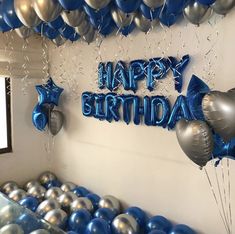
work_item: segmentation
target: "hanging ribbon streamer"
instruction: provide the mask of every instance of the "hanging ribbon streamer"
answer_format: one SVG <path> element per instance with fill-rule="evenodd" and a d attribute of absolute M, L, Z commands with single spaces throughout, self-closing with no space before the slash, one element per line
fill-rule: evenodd
<path fill-rule="evenodd" d="M 42 40 L 42 58 L 43 68 L 42 70 L 44 75 L 42 79 L 42 82 L 45 83 L 46 83 L 49 77 L 50 77 L 49 70 L 49 63 L 48 52 L 48 48 L 45 37 L 43 37 Z"/>

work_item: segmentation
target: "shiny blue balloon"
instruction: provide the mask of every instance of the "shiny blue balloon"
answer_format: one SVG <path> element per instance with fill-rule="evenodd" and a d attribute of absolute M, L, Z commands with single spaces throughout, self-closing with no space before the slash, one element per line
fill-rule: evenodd
<path fill-rule="evenodd" d="M 117 98 L 115 93 L 108 93 L 105 97 L 105 103 L 108 105 L 105 105 L 105 112 L 106 116 L 105 117 L 108 122 L 116 121 L 116 122 L 120 120 L 120 116 L 119 112 L 120 102 L 118 98 Z"/>
<path fill-rule="evenodd" d="M 99 33 L 103 35 L 104 36 L 106 36 L 110 34 L 116 29 L 116 25 L 114 21 L 111 19 L 110 23 L 105 27 L 102 27 L 100 31 L 99 29 Z"/>
<path fill-rule="evenodd" d="M 42 228 L 42 224 L 40 222 L 37 218 L 30 214 L 21 214 L 23 215 L 19 216 L 15 222 L 16 224 L 20 225 L 24 232 L 25 233 L 30 233 L 35 230 L 40 229 Z"/>
<path fill-rule="evenodd" d="M 76 211 L 72 213 L 69 219 L 68 224 L 68 228 L 70 231 L 74 231 L 80 233 L 84 233 L 86 229 L 86 227 L 91 220 L 92 219 L 91 214 L 86 210 L 83 209 Z"/>
<path fill-rule="evenodd" d="M 103 8 L 99 10 L 98 11 L 89 6 L 88 4 L 84 3 L 83 7 L 85 12 L 86 12 L 86 14 L 91 18 L 96 19 L 100 18 L 99 19 L 106 16 L 109 12 L 110 13 L 111 6 L 110 4 Z"/>
<path fill-rule="evenodd" d="M 92 18 L 94 17 L 89 17 L 90 24 L 91 23 L 94 27 L 95 28 L 99 30 L 97 31 L 101 31 L 104 28 L 108 26 L 106 25 L 109 25 L 112 20 L 112 18 L 110 14 L 111 13 L 109 13 L 104 16 L 98 17 Z"/>
<path fill-rule="evenodd" d="M 168 129 L 173 129 L 178 121 L 181 119 L 192 120 L 192 118 L 191 114 L 189 110 L 189 108 L 186 97 L 182 95 L 181 95 L 179 96 L 178 96 L 176 101 L 172 109 L 172 110 L 168 123 Z"/>
<path fill-rule="evenodd" d="M 169 27 L 175 24 L 178 19 L 179 19 L 180 15 L 179 13 L 176 13 L 168 11 L 167 6 L 166 8 L 166 4 L 160 12 L 159 17 L 160 22 L 164 25 L 168 27 Z"/>
<path fill-rule="evenodd" d="M 44 29 L 45 26 L 46 28 L 47 24 L 43 22 L 40 23 L 40 24 L 33 28 L 35 32 L 43 35 Z"/>
<path fill-rule="evenodd" d="M 171 230 L 170 234 L 196 234 L 196 232 L 186 225 L 180 224 L 178 225 L 177 225 Z"/>
<path fill-rule="evenodd" d="M 189 83 L 187 91 L 187 100 L 192 117 L 197 120 L 205 120 L 204 115 L 202 109 L 202 100 L 205 95 L 206 94 L 210 92 L 210 88 L 207 86 L 205 82 L 204 82 L 200 79 L 197 76 L 193 75 Z"/>
<path fill-rule="evenodd" d="M 35 212 L 39 204 L 39 201 L 34 197 L 28 196 L 30 197 L 26 197 L 19 201 L 19 204 L 26 208 L 31 210 L 31 211 Z"/>
<path fill-rule="evenodd" d="M 81 8 L 84 2 L 84 0 L 58 0 L 59 2 L 65 10 L 71 11 L 74 10 Z"/>
<path fill-rule="evenodd" d="M 119 96 L 118 97 L 118 98 L 120 101 L 123 107 L 123 121 L 128 125 L 130 123 L 131 119 L 131 108 L 134 100 L 134 96 L 132 95 L 121 95 Z"/>
<path fill-rule="evenodd" d="M 56 85 L 52 79 L 53 78 L 49 78 L 46 84 L 44 85 L 37 85 L 36 88 L 37 92 L 38 90 L 39 98 L 39 103 L 40 105 L 48 103 L 47 104 L 59 105 L 58 104 L 60 96 L 64 89 Z"/>
<path fill-rule="evenodd" d="M 71 42 L 74 42 L 80 39 L 80 35 L 79 34 L 75 32 L 76 33 L 73 33 L 69 39 Z"/>
<path fill-rule="evenodd" d="M 174 57 L 169 57 L 167 61 L 169 62 L 169 66 L 173 73 L 174 78 L 175 82 L 175 90 L 176 90 L 180 93 L 182 92 L 183 82 L 183 73 L 185 70 L 190 61 L 190 56 L 188 55 L 184 55 L 186 56 L 183 56 L 182 60 L 178 62 L 176 58 Z"/>
<path fill-rule="evenodd" d="M 95 112 L 94 103 L 94 95 L 93 97 L 92 93 L 88 92 L 84 92 L 82 95 L 82 112 L 84 116 L 93 116 Z"/>
<path fill-rule="evenodd" d="M 201 3 L 199 4 L 207 5 L 211 5 L 217 0 L 197 0 L 197 2 Z"/>
<path fill-rule="evenodd" d="M 18 18 L 15 12 L 14 5 L 14 0 L 2 0 L 2 3 L 3 17 L 5 21 L 11 29 L 20 28 L 18 27 L 24 26 Z"/>
<path fill-rule="evenodd" d="M 171 222 L 164 217 L 162 216 L 155 216 L 151 218 L 150 219 L 147 224 L 147 232 L 149 232 L 155 230 L 159 230 L 163 231 L 167 233 L 169 233 L 172 228 L 172 226 Z"/>
<path fill-rule="evenodd" d="M 86 196 L 91 192 L 84 187 L 80 186 L 78 187 L 77 187 L 71 191 L 73 191 L 73 193 L 74 193 L 79 197 L 85 197 Z"/>
<path fill-rule="evenodd" d="M 85 234 L 112 234 L 110 226 L 107 221 L 103 220 L 105 219 L 96 218 L 92 220 L 88 225 L 86 229 Z"/>
<path fill-rule="evenodd" d="M 105 119 L 104 106 L 105 95 L 103 94 L 94 94 L 95 102 L 95 112 L 94 117 L 100 120 L 104 120 Z"/>
<path fill-rule="evenodd" d="M 53 21 L 48 23 L 48 26 L 56 30 L 58 30 L 64 26 L 65 26 L 65 22 L 63 20 L 61 16 L 58 17 L 58 18 Z"/>
<path fill-rule="evenodd" d="M 54 180 L 50 181 L 43 185 L 47 190 L 53 187 L 61 187 L 62 183 L 58 180 Z"/>
<path fill-rule="evenodd" d="M 168 234 L 166 232 L 159 230 L 154 230 L 148 233 L 149 234 Z"/>
<path fill-rule="evenodd" d="M 129 80 L 130 81 L 129 77 L 126 71 L 126 68 L 124 62 L 120 61 L 118 61 L 115 67 L 113 76 L 112 85 L 112 90 L 116 90 L 121 84 L 123 86 L 125 90 L 129 90 L 130 86 Z"/>
<path fill-rule="evenodd" d="M 140 11 L 144 17 L 150 20 L 154 20 L 154 19 L 158 18 L 161 11 L 162 7 L 157 8 L 153 9 L 152 9 L 143 3 L 141 3 L 140 7 Z"/>
<path fill-rule="evenodd" d="M 111 225 L 112 222 L 116 216 L 116 214 L 113 210 L 106 208 L 100 208 L 95 212 L 94 217 L 97 218 L 104 219 L 106 221 Z"/>
<path fill-rule="evenodd" d="M 107 87 L 110 91 L 112 91 L 112 87 L 113 73 L 113 64 L 110 62 L 105 63 L 107 64 L 103 63 L 99 63 L 98 70 L 98 85 L 99 89 L 103 89 Z"/>
<path fill-rule="evenodd" d="M 0 3 L 0 31 L 2 32 L 6 32 L 11 30 L 11 28 L 5 21 L 3 16 L 3 12 L 2 3 Z"/>
<path fill-rule="evenodd" d="M 132 22 L 131 24 L 125 27 L 124 27 L 120 30 L 123 36 L 127 37 L 135 28 L 136 27 L 135 23 Z"/>
<path fill-rule="evenodd" d="M 138 207 L 128 207 L 130 208 L 126 209 L 124 213 L 129 215 L 133 217 L 137 222 L 138 223 L 140 228 L 142 229 L 145 228 L 146 223 L 148 218 L 146 214 L 143 210 Z"/>
<path fill-rule="evenodd" d="M 99 207 L 99 202 L 101 198 L 96 194 L 92 193 L 87 194 L 86 196 L 92 203 L 95 210 Z"/>
<path fill-rule="evenodd" d="M 60 33 L 64 38 L 69 39 L 74 35 L 76 35 L 75 29 L 72 27 L 66 24 L 61 28 L 59 30 Z"/>
<path fill-rule="evenodd" d="M 166 4 L 167 10 L 169 13 L 181 13 L 185 7 L 189 4 L 191 0 L 166 0 Z"/>
<path fill-rule="evenodd" d="M 58 31 L 52 28 L 51 28 L 48 26 L 46 30 L 45 30 L 43 35 L 51 40 L 52 40 L 58 37 L 59 33 Z"/>
<path fill-rule="evenodd" d="M 139 7 L 142 1 L 140 0 L 115 0 L 116 5 L 124 12 L 127 13 L 131 13 L 137 10 Z"/>
<path fill-rule="evenodd" d="M 34 125 L 38 130 L 43 131 L 45 128 L 48 122 L 48 114 L 45 110 L 41 105 L 37 104 L 34 109 L 32 115 L 32 121 Z"/>

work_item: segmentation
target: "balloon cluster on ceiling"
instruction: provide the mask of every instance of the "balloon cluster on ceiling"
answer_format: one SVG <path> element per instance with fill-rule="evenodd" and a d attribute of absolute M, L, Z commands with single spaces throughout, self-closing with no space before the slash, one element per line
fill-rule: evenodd
<path fill-rule="evenodd" d="M 119 200 L 113 196 L 107 195 L 101 198 L 96 194 L 92 193 L 82 186 L 78 186 L 71 182 L 61 183 L 52 172 L 45 172 L 36 180 L 30 181 L 25 184 L 24 189 L 20 188 L 16 182 L 6 182 L 1 187 L 1 191 L 14 201 L 34 212 L 41 218 L 71 234 L 146 234 L 196 234 L 191 228 L 185 225 L 173 225 L 169 220 L 162 216 L 149 217 L 143 210 L 137 207 L 130 207 L 123 211 Z M 38 222 L 32 222 L 30 215 L 21 214 L 17 214 L 16 210 L 7 206 L 0 209 L 0 227 L 7 229 L 14 228 L 10 225 L 16 225 L 17 231 L 15 233 L 46 234 L 50 233 L 40 227 Z M 21 233 L 19 230 L 23 230 Z"/>
<path fill-rule="evenodd" d="M 194 24 L 200 24 L 211 16 L 213 11 L 223 15 L 228 13 L 234 6 L 235 0 L 2 0 L 0 7 L 0 31 L 4 32 L 15 29 L 19 36 L 25 39 L 36 32 L 54 41 L 58 46 L 62 44 L 67 40 L 74 41 L 78 40 L 80 37 L 89 43 L 94 40 L 96 31 L 102 35 L 107 36 L 116 30 L 126 36 L 132 32 L 136 27 L 143 32 L 148 32 L 154 25 L 154 21 L 160 21 L 160 23 L 168 27 L 176 23 L 179 18 L 183 15 L 190 22 Z"/>

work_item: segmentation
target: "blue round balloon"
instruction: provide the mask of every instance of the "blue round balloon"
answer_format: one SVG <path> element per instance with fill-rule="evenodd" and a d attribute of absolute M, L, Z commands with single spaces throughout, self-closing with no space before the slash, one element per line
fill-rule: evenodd
<path fill-rule="evenodd" d="M 74 231 L 80 233 L 84 233 L 86 228 L 86 227 L 91 220 L 91 214 L 86 210 L 83 209 L 73 212 L 69 219 L 68 224 L 68 229 L 72 231 Z"/>
<path fill-rule="evenodd" d="M 156 8 L 157 9 L 152 9 L 143 3 L 141 3 L 140 7 L 140 11 L 144 16 L 146 18 L 150 20 L 152 20 L 158 18 L 161 11 L 162 7 Z"/>
<path fill-rule="evenodd" d="M 58 0 L 60 4 L 61 4 L 63 8 L 69 11 L 75 10 L 81 8 L 84 2 L 83 0 Z"/>
<path fill-rule="evenodd" d="M 167 10 L 169 13 L 181 13 L 185 7 L 189 4 L 191 0 L 166 0 L 166 4 Z"/>
<path fill-rule="evenodd" d="M 88 225 L 86 229 L 85 234 L 112 234 L 110 226 L 108 222 L 103 219 L 97 218 L 96 218 L 92 220 Z"/>
<path fill-rule="evenodd" d="M 99 33 L 103 35 L 104 36 L 106 36 L 110 34 L 117 28 L 115 23 L 112 19 L 109 24 L 105 27 L 102 27 L 100 31 L 99 29 Z"/>
<path fill-rule="evenodd" d="M 122 35 L 126 36 L 127 37 L 135 28 L 135 24 L 132 22 L 130 25 L 123 28 L 121 30 Z"/>
<path fill-rule="evenodd" d="M 115 0 L 116 4 L 122 11 L 126 13 L 130 13 L 136 11 L 139 7 L 142 1 L 140 0 Z"/>
<path fill-rule="evenodd" d="M 90 193 L 90 191 L 84 187 L 80 186 L 79 186 L 72 190 L 73 192 L 74 193 L 79 197 L 84 197 Z"/>
<path fill-rule="evenodd" d="M 43 185 L 47 190 L 53 187 L 61 187 L 62 183 L 58 180 L 54 180 L 50 181 Z"/>
<path fill-rule="evenodd" d="M 154 230 L 148 233 L 149 234 L 168 234 L 166 232 L 159 230 Z"/>
<path fill-rule="evenodd" d="M 162 216 L 155 216 L 151 218 L 150 219 L 147 224 L 147 231 L 149 232 L 155 230 L 159 230 L 163 231 L 167 233 L 171 230 L 172 226 L 171 222 L 169 220 Z"/>
<path fill-rule="evenodd" d="M 22 26 L 24 26 L 18 18 L 15 12 L 14 5 L 14 0 L 3 0 L 2 3 L 3 16 L 6 23 L 13 29 L 18 28 Z"/>
<path fill-rule="evenodd" d="M 176 225 L 172 230 L 170 233 L 171 234 L 196 234 L 196 232 L 186 225 L 182 224 L 178 224 L 180 225 Z"/>
<path fill-rule="evenodd" d="M 164 7 L 161 11 L 159 15 L 159 19 L 162 24 L 168 27 L 169 27 L 175 24 L 178 19 L 179 19 L 180 15 L 179 13 L 170 12 L 167 7 Z"/>
<path fill-rule="evenodd" d="M 198 0 L 196 1 L 204 5 L 209 5 L 213 4 L 216 0 Z"/>
<path fill-rule="evenodd" d="M 5 21 L 3 17 L 3 12 L 2 5 L 0 2 L 0 31 L 2 32 L 6 32 L 11 30 L 11 28 Z"/>
<path fill-rule="evenodd" d="M 74 28 L 66 24 L 61 28 L 59 30 L 60 33 L 64 38 L 69 39 L 73 36 L 71 35 L 74 35 L 76 33 Z"/>
<path fill-rule="evenodd" d="M 101 198 L 96 194 L 92 193 L 87 194 L 86 196 L 92 203 L 95 210 L 99 207 L 99 202 Z"/>
<path fill-rule="evenodd" d="M 80 39 L 80 35 L 79 34 L 75 32 L 74 35 L 73 33 L 69 39 L 72 43 L 73 42 L 76 41 Z"/>
<path fill-rule="evenodd" d="M 84 10 L 89 17 L 95 19 L 101 18 L 106 16 L 106 13 L 107 15 L 110 11 L 110 5 L 108 5 L 105 7 L 99 10 L 98 11 L 92 8 L 87 4 L 85 3 L 83 6 Z"/>
<path fill-rule="evenodd" d="M 26 197 L 19 201 L 19 204 L 23 206 L 28 209 L 29 209 L 34 212 L 35 212 L 39 204 L 39 201 L 34 197 L 28 196 L 30 197 Z"/>
<path fill-rule="evenodd" d="M 113 210 L 106 208 L 100 208 L 95 212 L 94 217 L 97 218 L 104 219 L 106 221 L 110 224 L 111 224 L 113 220 L 116 216 L 116 214 Z"/>
<path fill-rule="evenodd" d="M 127 214 L 133 217 L 134 219 L 135 217 L 135 219 L 141 228 L 144 228 L 146 224 L 147 220 L 147 216 L 145 212 L 141 209 L 137 207 L 130 207 L 124 212 Z"/>
<path fill-rule="evenodd" d="M 32 121 L 34 125 L 38 130 L 43 131 L 45 128 L 48 122 L 48 115 L 45 111 L 43 107 L 41 105 L 37 104 L 34 109 L 32 115 Z"/>
<path fill-rule="evenodd" d="M 48 23 L 48 26 L 52 28 L 57 30 L 61 28 L 65 25 L 65 23 L 60 15 L 58 18 L 53 21 Z"/>

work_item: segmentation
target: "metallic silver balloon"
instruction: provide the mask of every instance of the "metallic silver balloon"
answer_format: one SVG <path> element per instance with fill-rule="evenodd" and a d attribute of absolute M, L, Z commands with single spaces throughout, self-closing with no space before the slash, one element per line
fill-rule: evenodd
<path fill-rule="evenodd" d="M 40 183 L 39 182 L 35 180 L 30 180 L 32 181 L 28 181 L 25 185 L 24 187 L 26 191 L 30 189 L 31 187 L 36 186 L 40 186 Z"/>
<path fill-rule="evenodd" d="M 9 198 L 17 202 L 26 197 L 27 195 L 27 194 L 24 190 L 20 189 L 17 189 L 13 191 L 8 195 Z"/>
<path fill-rule="evenodd" d="M 217 14 L 225 15 L 226 14 L 235 6 L 235 0 L 216 0 L 215 3 L 212 4 L 211 7 Z"/>
<path fill-rule="evenodd" d="M 17 207 L 11 205 L 7 205 L 3 207 L 0 210 L 0 226 L 2 227 L 4 225 L 14 222 L 18 216 L 22 213 L 21 212 Z"/>
<path fill-rule="evenodd" d="M 176 124 L 176 133 L 178 141 L 182 149 L 187 156 L 195 163 L 201 167 L 205 166 L 207 163 L 211 158 L 214 145 L 212 132 L 206 122 L 198 120 L 189 121 L 182 119 Z"/>
<path fill-rule="evenodd" d="M 36 185 L 32 187 L 27 191 L 28 194 L 38 199 L 39 200 L 43 200 L 44 196 L 45 196 L 46 190 L 43 186 L 39 185 L 39 186 Z"/>
<path fill-rule="evenodd" d="M 14 8 L 18 18 L 25 26 L 30 28 L 35 27 L 41 23 L 41 20 L 37 15 L 32 5 L 32 0 L 14 0 Z"/>
<path fill-rule="evenodd" d="M 115 231 L 115 233 L 120 234 L 138 234 L 140 230 L 139 229 L 138 223 L 136 221 L 133 217 L 127 214 L 120 214 L 122 215 L 118 215 L 114 220 L 113 219 L 112 226 Z"/>
<path fill-rule="evenodd" d="M 89 199 L 84 197 L 79 197 L 81 198 L 78 198 L 71 203 L 71 207 L 70 208 L 71 212 L 78 211 L 76 210 L 84 209 L 90 212 L 91 213 L 93 212 L 94 208 L 92 203 Z"/>
<path fill-rule="evenodd" d="M 183 12 L 186 19 L 193 24 L 199 25 L 205 21 L 212 15 L 213 11 L 209 6 L 201 4 L 200 3 L 196 1 L 192 1 L 184 10 Z"/>
<path fill-rule="evenodd" d="M 64 121 L 64 116 L 62 112 L 57 110 L 52 110 L 50 114 L 49 123 L 49 129 L 52 135 L 57 135 L 61 129 L 63 125 Z"/>
<path fill-rule="evenodd" d="M 72 11 L 63 11 L 61 15 L 63 19 L 65 22 L 66 23 L 72 27 L 76 27 L 80 25 L 85 18 L 86 15 L 84 11 L 80 9 Z"/>
<path fill-rule="evenodd" d="M 151 26 L 151 21 L 143 16 L 141 13 L 139 13 L 134 17 L 134 21 L 137 27 L 142 31 L 146 33 L 150 30 L 152 25 Z"/>
<path fill-rule="evenodd" d="M 121 206 L 119 200 L 113 196 L 109 195 L 105 195 L 107 196 L 102 197 L 99 202 L 99 207 L 102 208 L 108 208 L 112 210 L 118 214 L 119 214 L 121 210 Z"/>
<path fill-rule="evenodd" d="M 9 182 L 5 182 L 2 186 L 1 184 L 1 191 L 6 194 L 8 194 L 15 190 L 19 188 L 18 184 L 16 182 L 12 181 L 7 181 Z"/>
<path fill-rule="evenodd" d="M 65 192 L 61 195 L 58 198 L 58 202 L 60 203 L 61 207 L 67 211 L 71 210 L 70 209 L 70 206 L 73 201 L 77 199 L 77 197 L 73 192 L 69 191 L 70 192 Z"/>
<path fill-rule="evenodd" d="M 85 0 L 86 3 L 91 7 L 97 10 L 99 10 L 105 7 L 109 4 L 111 0 Z"/>
<path fill-rule="evenodd" d="M 53 199 L 58 199 L 59 196 L 63 194 L 63 190 L 62 192 L 61 188 L 57 187 L 54 187 L 50 188 L 50 189 L 46 191 L 45 198 L 48 199 L 52 198 Z"/>
<path fill-rule="evenodd" d="M 202 103 L 203 113 L 205 117 L 205 118 L 212 128 L 226 141 L 228 141 L 234 137 L 235 137 L 235 91 L 233 90 L 229 90 L 231 91 L 225 92 L 213 91 L 210 93 L 204 96 Z"/>
<path fill-rule="evenodd" d="M 88 31 L 84 36 L 83 34 L 83 39 L 89 44 L 93 41 L 95 36 L 95 32 L 94 28 L 90 25 L 90 27 Z"/>
<path fill-rule="evenodd" d="M 117 8 L 113 8 L 111 11 L 111 13 L 112 17 L 118 28 L 122 28 L 128 26 L 133 22 L 135 15 L 135 13 L 131 13 L 127 14 L 128 13 L 123 12 L 119 9 Z"/>
<path fill-rule="evenodd" d="M 0 234 L 24 234 L 24 232 L 22 228 L 17 224 L 10 224 L 3 226 L 0 230 Z"/>
<path fill-rule="evenodd" d="M 77 185 L 71 182 L 65 182 L 65 183 L 61 185 L 61 187 L 62 191 L 66 192 L 71 191 L 77 187 Z"/>
<path fill-rule="evenodd" d="M 151 9 L 157 8 L 163 5 L 164 4 L 164 0 L 143 0 L 143 1 L 145 4 L 146 5 L 151 8 L 153 8 Z"/>
<path fill-rule="evenodd" d="M 66 212 L 60 209 L 56 209 L 49 211 L 44 217 L 44 219 L 50 223 L 50 224 L 60 227 L 60 228 L 65 226 L 67 221 L 67 216 Z"/>
<path fill-rule="evenodd" d="M 61 208 L 60 207 L 60 205 L 57 200 L 53 199 L 47 199 L 49 200 L 45 200 L 41 203 L 40 204 L 36 210 L 36 213 L 40 215 L 42 217 L 47 213 L 52 210 L 57 209 Z"/>
<path fill-rule="evenodd" d="M 79 26 L 75 27 L 75 31 L 80 35 L 82 36 L 86 34 L 88 32 L 89 28 L 90 25 L 86 19 L 84 19 Z"/>
<path fill-rule="evenodd" d="M 46 22 L 50 22 L 56 19 L 61 13 L 63 9 L 62 7 L 57 0 L 32 0 L 33 4 L 33 7 L 37 14 L 40 19 Z"/>
<path fill-rule="evenodd" d="M 50 234 L 47 230 L 43 229 L 39 229 L 37 230 L 36 230 L 30 233 L 31 234 Z"/>
<path fill-rule="evenodd" d="M 25 26 L 21 26 L 23 27 L 17 28 L 16 27 L 15 31 L 19 37 L 23 38 L 24 39 L 28 38 L 32 35 L 34 34 L 34 30 Z"/>
<path fill-rule="evenodd" d="M 59 35 L 54 39 L 52 41 L 55 45 L 59 47 L 59 46 L 63 45 L 66 41 L 66 39 L 60 35 Z"/>
<path fill-rule="evenodd" d="M 50 181 L 57 179 L 55 175 L 56 174 L 54 174 L 51 172 L 48 171 L 43 173 L 39 176 L 39 180 L 42 185 L 43 185 L 49 182 Z"/>

